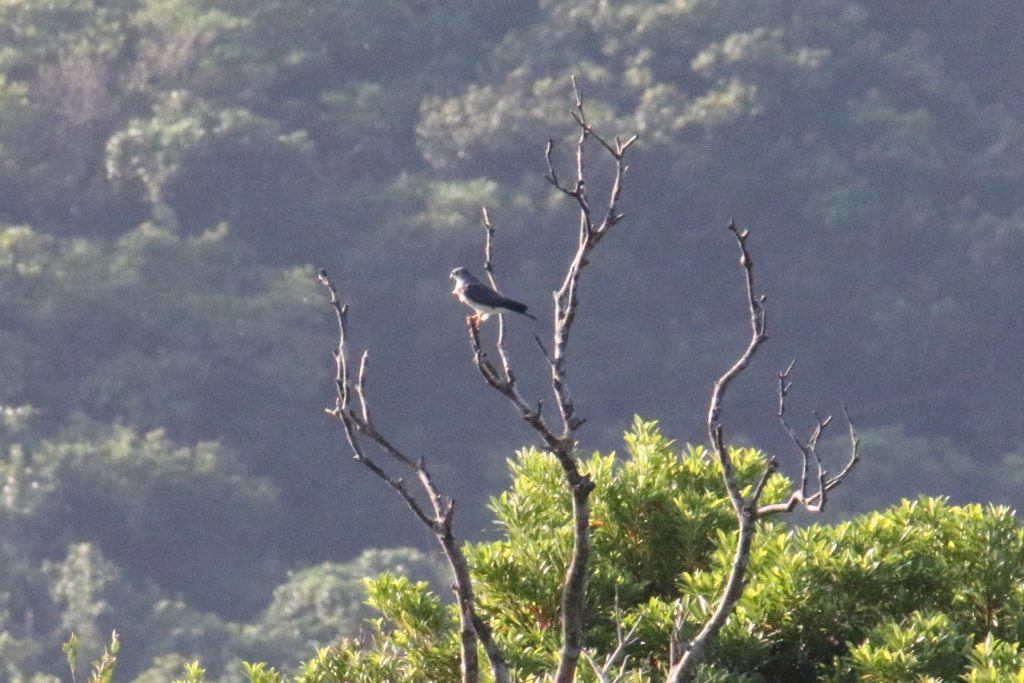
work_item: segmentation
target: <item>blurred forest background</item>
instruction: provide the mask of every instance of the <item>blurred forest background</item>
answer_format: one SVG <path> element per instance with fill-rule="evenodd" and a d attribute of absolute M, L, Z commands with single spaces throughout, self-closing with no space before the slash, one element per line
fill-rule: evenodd
<path fill-rule="evenodd" d="M 622 203 L 626 218 L 602 245 L 585 279 L 570 371 L 588 450 L 616 450 L 635 413 L 660 422 L 665 435 L 699 444 L 710 385 L 746 343 L 748 325 L 728 218 L 749 229 L 761 289 L 768 293 L 770 342 L 731 395 L 725 418 L 742 442 L 784 456 L 792 451 L 775 419 L 774 374 L 796 356 L 792 414 L 849 409 L 863 436 L 864 463 L 834 500 L 833 519 L 922 493 L 1020 505 L 1024 499 L 1024 6 L 1018 1 L 664 0 L 0 0 L 0 521 L 0 680 L 45 680 L 67 673 L 59 645 L 73 629 L 92 654 L 116 627 L 122 634 L 120 679 L 156 683 L 180 676 L 181 662 L 200 657 L 211 679 L 240 677 L 240 658 L 291 667 L 340 635 L 355 635 L 364 612 L 360 576 L 392 567 L 422 578 L 438 575 L 428 551 L 430 541 L 399 501 L 349 459 L 340 430 L 322 411 L 333 403 L 334 321 L 314 268 L 327 267 L 350 304 L 354 348 L 370 347 L 376 421 L 411 454 L 427 457 L 440 485 L 458 499 L 460 533 L 476 540 L 494 533 L 486 503 L 508 483 L 506 459 L 533 438 L 504 400 L 485 389 L 470 361 L 461 306 L 450 296 L 452 267 L 481 268 L 483 204 L 497 225 L 497 275 L 505 292 L 529 304 L 542 321 L 510 320 L 510 343 L 528 397 L 544 395 L 546 366 L 534 343 L 576 238 L 573 206 L 543 181 L 545 141 L 556 139 L 555 160 L 571 173 L 571 75 L 576 74 L 591 120 L 604 136 L 639 134 Z"/>

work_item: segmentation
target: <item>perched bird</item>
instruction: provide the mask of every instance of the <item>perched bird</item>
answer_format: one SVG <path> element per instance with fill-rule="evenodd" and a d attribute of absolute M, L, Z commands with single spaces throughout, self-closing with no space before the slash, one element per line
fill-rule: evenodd
<path fill-rule="evenodd" d="M 451 272 L 450 277 L 455 280 L 455 286 L 453 292 L 459 300 L 472 308 L 476 313 L 474 317 L 476 324 L 487 319 L 490 315 L 503 313 L 509 311 L 519 313 L 535 320 L 538 319 L 529 313 L 525 304 L 503 296 L 478 280 L 463 267 L 458 267 Z"/>

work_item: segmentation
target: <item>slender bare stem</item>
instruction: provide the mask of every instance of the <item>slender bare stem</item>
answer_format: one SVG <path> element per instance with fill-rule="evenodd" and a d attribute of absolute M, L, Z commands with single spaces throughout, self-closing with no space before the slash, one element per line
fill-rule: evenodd
<path fill-rule="evenodd" d="M 341 304 L 336 289 L 325 270 L 320 270 L 319 280 L 330 293 L 332 306 L 335 310 L 339 333 L 338 345 L 334 352 L 336 364 L 336 398 L 334 407 L 325 411 L 340 420 L 354 458 L 399 494 L 417 518 L 435 534 L 455 577 L 455 592 L 460 615 L 461 670 L 463 683 L 479 683 L 478 643 L 482 645 L 489 661 L 494 680 L 499 683 L 510 683 L 510 676 L 503 654 L 493 639 L 490 629 L 477 613 L 468 564 L 453 531 L 454 502 L 437 489 L 423 459 L 415 460 L 409 457 L 376 429 L 373 423 L 366 390 L 368 353 L 362 355 L 355 385 L 351 385 L 347 346 L 347 306 Z M 361 437 L 376 445 L 396 466 L 414 473 L 430 505 L 430 512 L 410 490 L 402 479 L 391 475 L 363 449 Z M 358 405 L 352 405 L 353 394 Z"/>
<path fill-rule="evenodd" d="M 599 666 L 590 653 L 585 649 L 581 652 L 592 668 L 600 683 L 617 683 L 629 673 L 628 665 L 628 657 L 625 653 L 626 649 L 636 641 L 634 634 L 642 621 L 642 617 L 636 620 L 628 632 L 623 636 L 620 622 L 616 621 L 617 639 L 617 648 L 607 656 L 603 665 Z M 620 673 L 612 679 L 612 672 L 617 665 Z M 622 662 L 620 667 L 619 662 L 621 657 Z"/>
<path fill-rule="evenodd" d="M 549 366 L 552 389 L 561 420 L 561 429 L 556 433 L 541 416 L 542 403 L 538 400 L 535 408 L 521 396 L 504 343 L 504 326 L 499 327 L 497 350 L 501 363 L 501 372 L 488 358 L 481 345 L 479 330 L 470 323 L 469 332 L 474 361 L 486 382 L 506 397 L 540 436 L 546 448 L 560 462 L 573 502 L 574 545 L 563 589 L 562 620 L 562 648 L 555 677 L 556 683 L 572 683 L 583 648 L 584 600 L 590 550 L 589 496 L 595 485 L 589 476 L 581 472 L 575 454 L 577 430 L 585 423 L 585 419 L 577 415 L 567 380 L 567 366 L 570 335 L 579 304 L 580 277 L 595 246 L 622 217 L 617 208 L 627 167 L 624 160 L 626 151 L 637 139 L 606 141 L 593 130 L 587 120 L 582 96 L 573 79 L 576 106 L 572 113 L 579 130 L 574 157 L 576 175 L 570 185 L 563 184 L 556 170 L 553 157 L 554 142 L 549 140 L 545 153 L 548 170 L 547 179 L 556 189 L 572 199 L 579 209 L 578 239 L 576 248 L 561 286 L 554 294 L 553 346 L 550 354 L 539 338 L 535 337 Z M 594 221 L 586 183 L 586 147 L 589 139 L 595 140 L 611 156 L 614 163 L 614 178 L 600 221 Z M 485 268 L 494 289 L 492 242 L 495 230 L 485 209 L 482 220 L 486 231 Z"/>
<path fill-rule="evenodd" d="M 671 640 L 672 662 L 668 677 L 669 683 L 689 683 L 695 679 L 697 667 L 705 657 L 707 650 L 734 611 L 746 585 L 746 574 L 749 567 L 751 549 L 758 521 L 764 515 L 791 511 L 799 503 L 812 512 L 820 512 L 824 507 L 827 491 L 838 485 L 857 461 L 857 442 L 851 422 L 850 429 L 852 452 L 850 461 L 838 477 L 827 479 L 826 473 L 815 449 L 819 438 L 830 422 L 830 417 L 821 418 L 815 415 L 816 426 L 807 441 L 800 440 L 785 420 L 785 398 L 791 385 L 789 378 L 793 365 L 779 374 L 779 405 L 777 415 L 803 455 L 801 484 L 787 502 L 760 506 L 760 500 L 769 481 L 778 469 L 777 459 L 772 457 L 748 495 L 744 496 L 735 468 L 731 453 L 725 444 L 724 429 L 721 418 L 723 402 L 728 387 L 750 364 L 759 347 L 768 339 L 766 330 L 765 297 L 754 292 L 753 261 L 747 247 L 748 231 L 740 231 L 731 221 L 728 226 L 737 241 L 740 251 L 740 264 L 744 273 L 751 332 L 748 344 L 738 359 L 715 383 L 709 405 L 708 430 L 712 451 L 721 468 L 723 481 L 738 520 L 736 548 L 725 585 L 715 610 L 694 638 L 683 646 L 677 642 L 675 633 Z M 808 495 L 811 461 L 816 465 L 817 494 Z"/>

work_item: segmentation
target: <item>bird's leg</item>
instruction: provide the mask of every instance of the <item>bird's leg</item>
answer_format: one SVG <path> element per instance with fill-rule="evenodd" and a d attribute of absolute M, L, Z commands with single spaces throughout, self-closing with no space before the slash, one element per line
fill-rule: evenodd
<path fill-rule="evenodd" d="M 471 327 L 475 329 L 479 329 L 480 319 L 480 314 L 476 314 L 467 317 L 466 320 Z"/>

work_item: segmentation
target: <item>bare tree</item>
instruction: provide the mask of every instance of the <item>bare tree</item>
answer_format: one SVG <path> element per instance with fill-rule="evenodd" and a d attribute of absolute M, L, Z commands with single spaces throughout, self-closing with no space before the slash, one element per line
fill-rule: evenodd
<path fill-rule="evenodd" d="M 574 84 L 576 100 L 572 114 L 579 131 L 575 147 L 573 177 L 567 182 L 559 177 L 553 157 L 554 143 L 549 141 L 546 151 L 549 183 L 576 204 L 579 210 L 578 243 L 560 288 L 554 292 L 553 338 L 551 352 L 536 338 L 550 369 L 551 388 L 558 412 L 555 427 L 543 415 L 543 400 L 529 401 L 521 394 L 505 341 L 503 318 L 499 317 L 495 363 L 482 345 L 478 324 L 467 319 L 473 361 L 487 384 L 507 398 L 559 463 L 572 498 L 573 548 L 563 587 L 561 613 L 561 647 L 555 682 L 572 683 L 583 655 L 603 682 L 608 680 L 617 665 L 620 679 L 626 672 L 626 652 L 633 634 L 620 635 L 617 649 L 601 667 L 584 649 L 585 592 L 590 550 L 590 495 L 596 484 L 581 469 L 577 454 L 577 432 L 586 420 L 577 415 L 568 382 L 567 363 L 570 335 L 578 308 L 581 275 L 598 243 L 623 218 L 618 208 L 627 166 L 624 157 L 636 138 L 606 140 L 593 129 L 587 119 L 582 96 Z M 779 375 L 778 417 L 803 456 L 801 485 L 786 502 L 761 505 L 761 496 L 779 464 L 773 456 L 753 488 L 744 495 L 723 433 L 722 406 L 728 387 L 750 364 L 759 347 L 766 341 L 765 297 L 754 292 L 753 261 L 747 247 L 748 232 L 728 224 L 739 246 L 751 323 L 751 338 L 743 354 L 715 383 L 709 406 L 708 429 L 711 448 L 739 524 L 736 552 L 716 610 L 690 642 L 679 642 L 678 626 L 672 636 L 670 682 L 694 681 L 696 670 L 742 596 L 757 522 L 762 516 L 792 511 L 798 504 L 812 512 L 824 510 L 828 492 L 838 486 L 857 461 L 857 439 L 850 423 L 851 459 L 839 474 L 829 478 L 816 451 L 817 441 L 831 419 L 816 417 L 816 427 L 807 441 L 801 440 L 785 419 L 785 404 L 792 365 Z M 330 290 L 340 334 L 336 357 L 336 405 L 327 411 L 341 421 L 354 457 L 397 492 L 421 522 L 434 532 L 455 574 L 455 591 L 461 619 L 462 682 L 474 683 L 479 679 L 476 643 L 484 646 L 495 680 L 501 683 L 510 680 L 504 656 L 492 637 L 490 628 L 476 612 L 469 568 L 453 533 L 453 502 L 437 490 L 423 460 L 410 459 L 377 430 L 372 422 L 365 391 L 367 357 L 365 352 L 354 379 L 346 350 L 346 306 L 342 305 L 325 271 L 320 271 L 321 282 Z M 614 172 L 610 188 L 595 210 L 588 196 L 586 153 L 593 148 L 610 158 Z M 365 439 L 400 467 L 414 473 L 430 505 L 429 511 L 399 478 L 391 477 L 361 446 Z M 484 267 L 493 288 L 497 291 L 492 258 L 493 226 L 485 208 L 482 219 L 486 232 Z"/>

